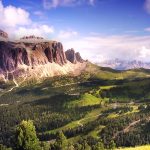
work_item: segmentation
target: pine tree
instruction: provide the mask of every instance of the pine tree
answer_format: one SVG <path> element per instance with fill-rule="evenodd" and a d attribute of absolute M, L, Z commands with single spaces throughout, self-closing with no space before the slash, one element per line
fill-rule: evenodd
<path fill-rule="evenodd" d="M 104 145 L 101 141 L 97 143 L 97 144 L 93 146 L 93 150 L 104 150 Z"/>
<path fill-rule="evenodd" d="M 30 120 L 28 121 L 22 121 L 18 126 L 16 130 L 16 150 L 40 150 L 39 141 L 36 135 L 35 126 L 34 126 L 32 121 Z"/>
<path fill-rule="evenodd" d="M 50 150 L 50 144 L 47 142 L 41 142 L 40 146 L 41 144 L 41 150 Z"/>
<path fill-rule="evenodd" d="M 116 149 L 116 145 L 114 141 L 113 140 L 110 142 L 109 149 L 111 150 L 115 150 Z"/>
<path fill-rule="evenodd" d="M 57 135 L 55 144 L 55 148 L 58 150 L 66 150 L 68 145 L 68 143 L 67 139 L 63 133 L 62 131 L 58 132 Z"/>
<path fill-rule="evenodd" d="M 82 145 L 82 150 L 91 150 L 91 148 L 88 144 L 86 140 L 87 139 L 84 139 Z"/>
<path fill-rule="evenodd" d="M 0 150 L 13 150 L 11 148 L 7 148 L 7 147 L 1 144 L 0 145 Z"/>

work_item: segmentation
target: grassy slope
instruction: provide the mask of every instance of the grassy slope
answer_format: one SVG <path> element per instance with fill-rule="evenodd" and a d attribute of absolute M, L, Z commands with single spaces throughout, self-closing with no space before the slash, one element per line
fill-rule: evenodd
<path fill-rule="evenodd" d="M 5 101 L 9 102 L 11 101 L 15 102 L 20 99 L 23 102 L 39 100 L 45 98 L 65 92 L 68 92 L 69 90 L 73 93 L 78 93 L 82 90 L 80 89 L 76 90 L 81 86 L 72 85 L 72 86 L 61 87 L 55 88 L 58 86 L 64 85 L 70 83 L 82 82 L 86 81 L 90 79 L 104 79 L 113 80 L 113 79 L 117 80 L 127 78 L 148 77 L 150 73 L 149 72 L 141 69 L 137 70 L 122 71 L 116 71 L 109 68 L 103 68 L 92 64 L 88 64 L 87 68 L 85 73 L 84 73 L 80 76 L 76 78 L 67 77 L 57 78 L 56 80 L 52 79 L 54 81 L 50 81 L 50 79 L 47 79 L 46 81 L 36 85 L 29 85 L 31 86 L 24 85 L 25 87 L 15 89 L 15 90 L 6 94 L 1 97 L 0 98 L 3 102 L 2 103 L 6 102 Z M 55 132 L 59 130 L 64 130 L 70 128 L 74 128 L 83 124 L 83 125 L 89 122 L 96 120 L 98 116 L 101 112 L 102 110 L 103 109 L 99 108 L 93 110 L 89 112 L 82 118 L 78 120 L 73 121 L 61 127 L 47 132 Z M 63 105 L 60 106 L 65 106 L 73 108 L 76 106 L 80 107 L 97 105 L 100 104 L 101 100 L 93 95 L 85 93 L 78 99 L 73 99 L 72 101 L 68 101 Z M 92 131 L 87 134 L 90 135 L 97 137 L 98 132 L 105 126 L 98 126 Z M 118 87 L 115 85 L 111 85 L 109 86 L 105 86 L 101 87 L 98 91 L 98 93 L 100 89 L 105 90 L 109 90 L 112 88 Z M 110 118 L 114 118 L 118 116 L 118 114 L 114 113 L 109 113 L 111 114 L 107 117 Z M 133 83 L 133 89 L 137 86 L 135 81 L 135 83 Z M 143 84 L 140 86 L 145 86 L 145 82 L 139 83 Z M 128 81 L 127 85 L 132 85 Z M 135 111 L 136 113 L 136 107 L 133 112 Z M 144 148 L 148 147 L 150 146 L 144 146 L 146 147 Z M 127 112 L 130 113 L 132 112 Z"/>
<path fill-rule="evenodd" d="M 100 109 L 100 108 L 96 109 L 95 109 L 85 115 L 85 117 L 79 120 L 73 121 L 62 127 L 49 131 L 45 132 L 46 133 L 55 133 L 60 130 L 66 130 L 70 128 L 74 128 L 85 124 L 88 122 L 90 122 L 96 120 L 101 113 L 102 109 L 103 110 L 107 108 Z"/>
<path fill-rule="evenodd" d="M 114 70 L 110 68 L 100 67 L 91 63 L 88 63 L 86 68 L 86 72 L 87 72 L 91 74 L 92 74 L 93 77 L 100 79 L 112 79 L 110 80 L 114 79 L 119 80 L 133 78 L 139 78 L 146 77 L 144 78 L 150 77 L 150 71 L 146 69 L 135 69 L 124 71 L 120 71 Z"/>
<path fill-rule="evenodd" d="M 121 148 L 117 150 L 150 150 L 150 145 L 147 145 L 143 146 L 134 147 L 126 148 Z"/>
<path fill-rule="evenodd" d="M 90 106 L 98 104 L 100 104 L 100 99 L 90 94 L 86 93 L 83 95 L 77 100 L 72 101 L 66 104 L 66 107 L 70 108 L 71 107 L 77 107 Z"/>

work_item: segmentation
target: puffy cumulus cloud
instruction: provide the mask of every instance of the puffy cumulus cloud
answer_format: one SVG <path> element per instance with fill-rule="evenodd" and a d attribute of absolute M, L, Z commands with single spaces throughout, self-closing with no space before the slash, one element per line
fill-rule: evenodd
<path fill-rule="evenodd" d="M 143 61 L 149 61 L 150 55 L 150 45 L 149 40 L 150 42 L 150 36 L 134 36 L 126 35 L 124 36 L 92 36 L 80 38 L 77 39 L 79 40 L 68 41 L 64 41 L 64 48 L 67 49 L 71 48 L 71 47 L 75 48 L 76 51 L 79 51 L 84 58 L 87 59 L 91 60 L 93 62 L 100 62 L 104 60 L 110 59 L 121 58 L 119 59 L 133 60 L 135 59 Z"/>
<path fill-rule="evenodd" d="M 54 33 L 54 28 L 52 25 L 51 27 L 47 25 L 34 25 L 31 27 L 20 27 L 16 29 L 14 33 L 16 38 L 17 38 L 17 39 L 22 37 L 25 36 L 33 35 L 38 36 L 47 37 L 48 35 L 49 34 Z"/>
<path fill-rule="evenodd" d="M 9 5 L 11 6 L 4 7 L 2 3 L 2 1 L 0 1 L 0 17 L 1 21 L 0 22 L 0 26 L 4 27 L 8 26 L 6 27 L 14 27 L 18 25 L 27 25 L 31 23 L 31 21 L 29 17 L 29 13 L 23 9 L 21 8 L 17 8 L 13 6 Z"/>
<path fill-rule="evenodd" d="M 88 4 L 93 5 L 95 1 L 96 0 L 43 0 L 43 4 L 44 8 L 48 9 L 52 8 L 61 7 L 66 7 L 80 5 L 88 3 Z"/>
<path fill-rule="evenodd" d="M 66 39 L 77 36 L 79 34 L 75 31 L 69 30 L 67 31 L 61 30 L 58 35 L 58 38 L 62 39 Z"/>
<path fill-rule="evenodd" d="M 13 39 L 19 38 L 23 36 L 30 35 L 41 36 L 45 37 L 49 34 L 53 33 L 54 32 L 54 28 L 53 26 L 49 26 L 45 24 L 35 23 L 37 22 L 32 21 L 30 17 L 30 13 L 25 10 L 24 9 L 15 7 L 10 5 L 5 7 L 3 5 L 1 0 L 0 1 L 0 19 L 1 19 L 0 23 L 0 27 L 8 33 L 10 38 Z M 38 11 L 34 13 L 36 14 L 34 15 L 42 15 L 42 12 Z"/>
<path fill-rule="evenodd" d="M 145 9 L 149 14 L 150 12 L 150 0 L 145 0 L 145 4 L 144 5 Z"/>
<path fill-rule="evenodd" d="M 148 48 L 144 46 L 143 46 L 139 52 L 140 53 L 139 58 L 141 59 L 150 58 L 150 48 Z"/>

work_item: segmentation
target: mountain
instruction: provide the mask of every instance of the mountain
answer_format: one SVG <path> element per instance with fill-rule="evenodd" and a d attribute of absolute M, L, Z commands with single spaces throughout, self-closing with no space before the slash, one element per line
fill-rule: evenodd
<path fill-rule="evenodd" d="M 2 30 L 0 30 L 0 40 L 7 40 L 8 38 L 8 34 Z"/>
<path fill-rule="evenodd" d="M 70 62 L 66 57 L 66 55 L 64 51 L 62 43 L 59 42 L 46 40 L 40 37 L 30 36 L 28 37 L 24 37 L 17 41 L 0 41 L 0 78 L 4 80 L 8 80 L 10 79 L 14 80 L 14 78 L 38 78 L 50 77 L 60 75 L 70 74 L 75 75 L 80 74 L 81 71 L 85 68 L 86 64 L 86 62 L 79 60 L 82 59 L 78 53 L 77 54 L 76 64 Z M 71 55 L 71 52 L 68 52 L 68 55 Z"/>
<path fill-rule="evenodd" d="M 112 60 L 107 60 L 96 64 L 103 67 L 108 67 L 118 70 L 125 70 L 132 69 L 141 68 L 150 69 L 150 62 L 144 62 L 136 60 L 131 61 L 116 59 Z"/>
<path fill-rule="evenodd" d="M 76 64 L 78 62 L 83 63 L 84 61 L 80 55 L 80 53 L 79 52 L 75 52 L 75 51 L 72 47 L 72 49 L 67 50 L 65 53 L 68 60 L 72 63 Z"/>

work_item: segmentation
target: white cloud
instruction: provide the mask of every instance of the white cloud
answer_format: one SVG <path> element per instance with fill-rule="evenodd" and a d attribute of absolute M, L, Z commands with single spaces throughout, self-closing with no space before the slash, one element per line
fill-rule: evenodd
<path fill-rule="evenodd" d="M 18 25 L 27 25 L 31 23 L 31 21 L 29 17 L 29 13 L 23 9 L 21 8 L 17 8 L 13 6 L 9 5 L 11 6 L 4 7 L 2 3 L 2 1 L 0 1 L 0 20 L 1 18 L 0 26 L 4 27 L 8 26 L 6 27 L 14 27 Z"/>
<path fill-rule="evenodd" d="M 45 9 L 47 9 L 59 7 L 66 7 L 79 5 L 89 3 L 91 5 L 93 5 L 95 1 L 96 0 L 43 0 L 43 5 Z"/>
<path fill-rule="evenodd" d="M 20 38 L 24 36 L 27 36 L 32 35 L 45 37 L 49 35 L 48 34 L 54 33 L 54 28 L 52 26 L 50 27 L 46 25 L 35 25 L 31 27 L 20 27 L 17 29 L 16 29 L 14 33 L 15 33 L 16 38 Z"/>
<path fill-rule="evenodd" d="M 143 46 L 140 51 L 140 55 L 139 56 L 141 59 L 150 58 L 150 48 L 148 48 L 144 46 Z"/>
<path fill-rule="evenodd" d="M 77 51 L 79 51 L 84 58 L 87 59 L 88 59 L 94 62 L 101 62 L 102 60 L 120 58 L 120 59 L 133 60 L 135 59 L 145 61 L 149 61 L 150 55 L 150 45 L 149 40 L 150 42 L 150 36 L 134 36 L 126 35 L 124 36 L 94 36 L 79 38 L 78 40 L 68 41 L 64 41 L 64 46 L 65 50 L 66 50 L 72 47 Z"/>
<path fill-rule="evenodd" d="M 150 0 L 145 0 L 145 4 L 144 5 L 145 9 L 149 14 L 150 12 Z"/>
<path fill-rule="evenodd" d="M 30 13 L 25 10 L 24 9 L 15 7 L 10 5 L 5 7 L 3 5 L 1 0 L 0 1 L 0 27 L 8 33 L 10 38 L 19 38 L 23 36 L 30 35 L 41 36 L 45 37 L 49 34 L 53 33 L 54 32 L 54 28 L 55 27 L 51 26 L 45 24 L 42 24 L 32 21 L 30 17 Z M 37 15 L 42 15 L 42 12 L 38 11 L 34 13 Z"/>
<path fill-rule="evenodd" d="M 79 34 L 75 31 L 71 31 L 73 30 L 66 31 L 62 30 L 59 32 L 58 38 L 62 39 L 66 39 L 77 36 Z"/>

